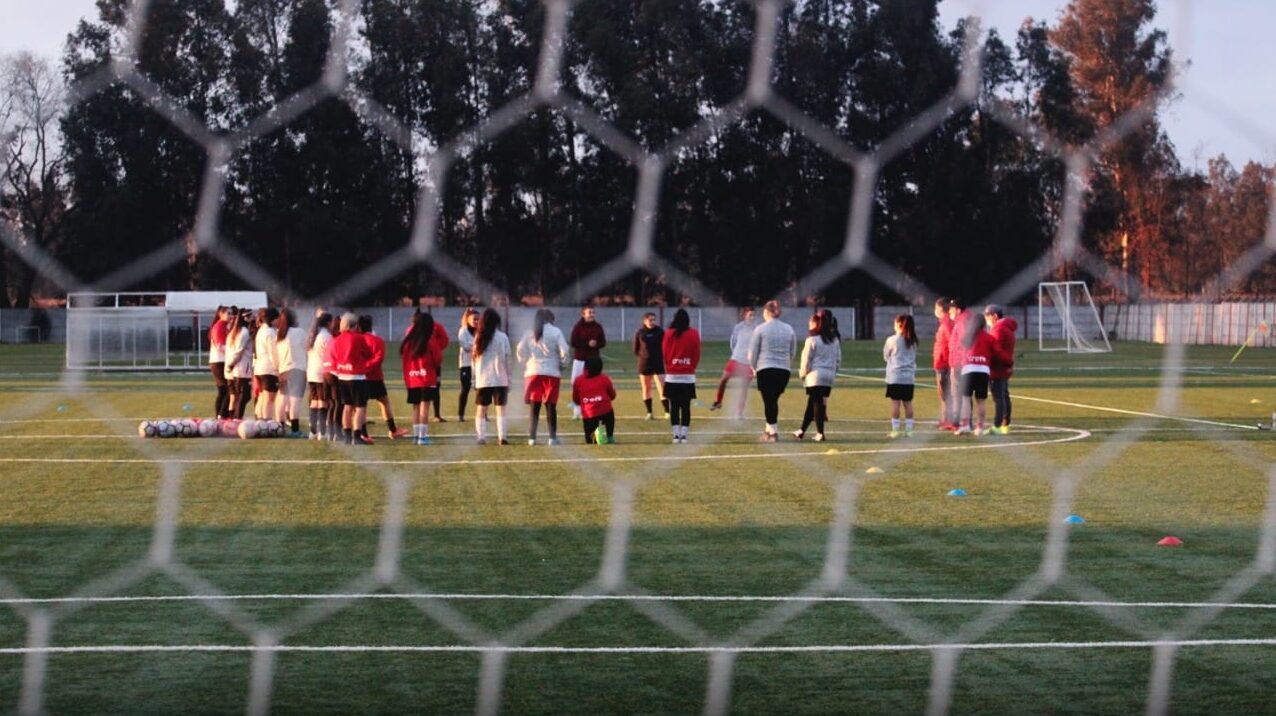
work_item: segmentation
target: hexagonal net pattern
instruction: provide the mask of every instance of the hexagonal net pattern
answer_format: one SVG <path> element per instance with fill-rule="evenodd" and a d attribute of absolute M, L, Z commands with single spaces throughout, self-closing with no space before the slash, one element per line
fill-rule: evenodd
<path fill-rule="evenodd" d="M 1051 508 L 1040 568 L 1002 599 L 978 601 L 984 611 L 949 634 L 918 620 L 900 607 L 909 601 L 882 597 L 848 571 L 858 499 L 865 480 L 860 475 L 831 479 L 833 501 L 821 569 L 798 594 L 760 599 L 771 607 L 726 639 L 712 637 L 678 606 L 682 598 L 652 594 L 630 580 L 626 571 L 637 493 L 682 461 L 777 460 L 816 469 L 839 451 L 723 454 L 712 438 L 652 457 L 596 459 L 592 453 L 565 446 L 554 461 L 605 487 L 611 504 L 597 576 L 564 595 L 487 595 L 549 603 L 510 629 L 496 634 L 449 604 L 449 597 L 481 597 L 430 592 L 400 570 L 405 528 L 412 491 L 423 474 L 461 464 L 477 468 L 502 462 L 478 451 L 455 460 L 388 461 L 353 452 L 350 459 L 381 485 L 384 506 L 374 564 L 338 593 L 320 595 L 283 622 L 263 623 L 180 558 L 175 547 L 187 465 L 223 457 L 224 446 L 201 446 L 180 457 L 142 443 L 135 463 L 159 466 L 161 478 L 151 546 L 144 559 L 58 599 L 29 599 L 0 573 L 0 597 L 24 618 L 27 645 L 1 652 L 22 655 L 20 711 L 42 713 L 50 656 L 78 652 L 240 651 L 252 654 L 246 709 L 255 715 L 271 710 L 277 654 L 308 650 L 460 652 L 479 655 L 477 710 L 484 715 L 501 711 L 510 655 L 569 653 L 689 653 L 708 658 L 703 711 L 715 715 L 730 711 L 737 658 L 744 653 L 921 651 L 934 659 L 927 700 L 929 713 L 947 713 L 963 652 L 992 649 L 1137 648 L 1151 652 L 1153 663 L 1146 696 L 1148 713 L 1167 712 L 1177 651 L 1206 642 L 1195 637 L 1276 567 L 1276 471 L 1271 473 L 1259 547 L 1253 565 L 1237 575 L 1208 603 L 1192 604 L 1187 618 L 1166 632 L 1131 617 L 1099 590 L 1078 581 L 1067 583 L 1081 606 L 1141 637 L 1123 642 L 982 643 L 979 638 L 1033 604 L 1046 590 L 1065 584 L 1070 515 L 1079 484 L 1144 435 L 1155 414 L 1129 413 L 1146 418 L 1124 428 L 1080 464 L 1042 466 L 1043 457 L 1007 453 L 1028 473 L 1050 473 Z M 543 27 L 531 90 L 420 156 L 425 175 L 408 243 L 309 301 L 330 306 L 384 284 L 409 266 L 427 266 L 471 296 L 498 296 L 502 291 L 441 248 L 436 236 L 450 168 L 469 154 L 541 111 L 556 113 L 634 168 L 636 178 L 626 250 L 545 302 L 562 306 L 601 290 L 635 271 L 646 271 L 703 305 L 728 303 L 654 248 L 663 175 L 678 155 L 757 113 L 768 114 L 850 169 L 856 178 L 847 216 L 845 249 L 798 281 L 798 295 L 814 294 L 856 269 L 909 296 L 937 294 L 869 249 L 874 198 L 881 169 L 979 96 L 981 76 L 980 33 L 968 33 L 959 79 L 949 94 L 865 152 L 782 97 L 772 79 L 783 0 L 758 0 L 745 86 L 736 98 L 654 148 L 644 146 L 559 85 L 572 0 L 543 0 Z M 410 154 L 419 154 L 420 142 L 402 121 L 350 83 L 350 38 L 360 2 L 341 0 L 324 71 L 317 81 L 232 132 L 213 131 L 136 69 L 134 48 L 146 38 L 147 0 L 131 2 L 126 43 L 115 62 L 73 89 L 80 100 L 109 86 L 123 86 L 207 153 L 207 166 L 191 234 L 89 285 L 7 227 L 0 227 L 0 239 L 45 279 L 69 291 L 131 285 L 196 251 L 213 255 L 240 279 L 277 297 L 297 298 L 293 289 L 222 239 L 217 228 L 230 160 L 251 141 L 287 128 L 325 101 L 338 100 Z M 91 605 L 111 601 L 155 573 L 165 575 L 252 643 L 247 646 L 53 646 L 50 635 L 58 622 Z M 1068 176 L 1055 240 L 1048 253 L 1006 280 L 986 300 L 999 301 L 1020 296 L 1067 261 L 1103 277 L 1117 272 L 1080 246 L 1086 174 L 1102 148 L 1139 124 L 1144 110 L 1134 110 L 1085 146 L 1071 146 L 1003 108 L 992 107 L 996 121 L 1061 159 Z M 456 639 L 455 645 L 412 647 L 305 647 L 289 645 L 289 637 L 332 619 L 353 604 L 369 598 L 401 600 Z M 687 645 L 678 647 L 545 647 L 535 640 L 591 606 L 621 601 Z M 769 646 L 766 641 L 813 607 L 829 603 L 850 604 L 907 638 L 903 644 Z M 1171 345 L 1160 374 L 1157 411 L 1176 412 L 1185 364 L 1182 345 Z M 1243 257 L 1219 279 L 1234 282 L 1253 271 L 1271 252 L 1262 247 Z M 60 389 L 75 395 L 84 391 L 86 375 L 70 370 L 61 377 Z M 5 411 L 19 420 L 48 406 L 38 402 Z M 99 403 L 89 407 L 102 421 L 126 419 Z M 1046 433 L 1067 440 L 1091 437 L 1085 430 Z M 906 457 L 889 452 L 877 457 L 886 470 Z M 527 331 L 527 317 L 515 315 L 511 336 Z M 1276 640 L 1254 639 L 1228 643 L 1271 647 Z M 729 601 L 750 597 L 686 597 L 685 601 Z M 920 436 L 918 450 L 936 438 Z"/>

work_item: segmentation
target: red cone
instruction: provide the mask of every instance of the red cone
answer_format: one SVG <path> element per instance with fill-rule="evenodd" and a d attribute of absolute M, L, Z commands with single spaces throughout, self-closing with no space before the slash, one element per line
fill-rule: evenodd
<path fill-rule="evenodd" d="M 1175 547 L 1183 546 L 1183 541 L 1175 536 L 1166 536 L 1158 542 L 1158 546 Z"/>

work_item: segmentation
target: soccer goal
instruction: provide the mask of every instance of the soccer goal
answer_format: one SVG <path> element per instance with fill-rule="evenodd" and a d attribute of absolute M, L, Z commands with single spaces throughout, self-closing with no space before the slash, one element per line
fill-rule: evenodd
<path fill-rule="evenodd" d="M 1066 351 L 1070 353 L 1094 353 L 1111 352 L 1112 348 L 1107 334 L 1086 283 L 1079 281 L 1045 282 L 1038 284 L 1038 339 L 1040 351 Z"/>

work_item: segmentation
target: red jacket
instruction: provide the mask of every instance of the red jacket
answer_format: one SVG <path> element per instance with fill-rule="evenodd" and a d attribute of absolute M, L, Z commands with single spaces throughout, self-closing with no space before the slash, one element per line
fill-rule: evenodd
<path fill-rule="evenodd" d="M 690 375 L 694 374 L 699 363 L 701 351 L 701 339 L 697 329 L 689 328 L 677 337 L 673 330 L 666 331 L 662 340 L 662 351 L 666 374 L 673 375 Z"/>
<path fill-rule="evenodd" d="M 449 346 L 450 340 L 447 329 L 443 326 L 441 322 L 435 321 L 433 330 L 430 342 L 437 345 L 438 350 L 440 354 Z"/>
<path fill-rule="evenodd" d="M 971 346 L 965 351 L 963 366 L 977 365 L 990 366 L 996 349 L 995 340 L 989 331 L 980 329 L 976 334 Z M 977 317 L 982 321 L 982 316 Z"/>
<path fill-rule="evenodd" d="M 606 344 L 605 334 L 601 324 L 596 321 L 588 322 L 581 319 L 573 327 L 570 337 L 570 344 L 573 349 L 573 356 L 575 360 L 584 360 L 594 357 L 599 357 L 600 351 Z M 591 348 L 588 344 L 590 340 L 596 341 L 596 345 Z"/>
<path fill-rule="evenodd" d="M 948 343 L 949 348 L 948 352 L 949 366 L 958 372 L 967 364 L 966 354 L 968 350 L 967 342 L 970 338 L 971 330 L 971 322 L 977 320 L 981 325 L 984 321 L 982 315 L 977 315 L 974 311 L 967 309 L 961 312 L 953 322 Z"/>
<path fill-rule="evenodd" d="M 1012 317 L 1004 317 L 996 321 L 991 330 L 991 335 L 995 343 L 995 347 L 991 365 L 991 379 L 1000 380 L 1009 379 L 1013 373 L 1013 369 L 1015 357 L 1016 337 L 1018 326 L 1017 322 Z"/>
<path fill-rule="evenodd" d="M 933 363 L 933 368 L 937 371 L 946 369 L 950 367 L 949 354 L 949 342 L 951 337 L 953 321 L 947 316 L 940 317 L 932 351 Z"/>
<path fill-rule="evenodd" d="M 362 375 L 366 377 L 373 357 L 369 342 L 364 339 L 364 335 L 351 331 L 343 332 L 333 339 L 330 345 L 333 365 L 332 372 L 341 375 Z"/>
<path fill-rule="evenodd" d="M 385 354 L 385 343 L 383 339 L 372 333 L 358 333 L 368 345 L 371 356 L 369 359 L 368 368 L 366 374 L 368 380 L 380 381 L 384 381 L 383 365 Z"/>
<path fill-rule="evenodd" d="M 593 377 L 583 374 L 578 377 L 573 384 L 572 393 L 572 401 L 581 407 L 582 417 L 591 418 L 598 417 L 612 411 L 612 402 L 616 397 L 616 392 L 610 378 L 603 372 Z"/>
<path fill-rule="evenodd" d="M 222 320 L 215 320 L 210 327 L 208 332 L 210 345 L 224 348 L 226 343 L 229 328 L 227 322 Z"/>
<path fill-rule="evenodd" d="M 412 357 L 404 353 L 401 357 L 402 368 L 405 386 L 410 389 L 432 388 L 438 385 L 440 368 L 442 363 L 442 349 L 433 335 L 423 354 L 419 356 Z"/>

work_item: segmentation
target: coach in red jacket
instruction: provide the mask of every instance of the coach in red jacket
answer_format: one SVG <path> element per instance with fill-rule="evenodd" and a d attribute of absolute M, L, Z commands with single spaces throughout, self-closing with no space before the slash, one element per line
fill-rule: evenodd
<path fill-rule="evenodd" d="M 1013 373 L 1017 330 L 1018 325 L 1014 318 L 1006 316 L 1003 307 L 992 303 L 985 308 L 984 317 L 991 330 L 994 346 L 991 364 L 990 387 L 994 403 L 994 430 L 1003 434 L 1009 434 L 1011 418 L 1011 400 L 1009 390 L 1009 380 Z"/>
<path fill-rule="evenodd" d="M 949 310 L 949 300 L 942 297 L 935 301 L 934 314 L 938 321 L 938 326 L 932 351 L 932 359 L 939 401 L 939 427 L 942 431 L 955 428 L 956 419 L 949 398 L 952 388 L 953 373 L 949 358 L 949 345 L 952 329 L 952 321 L 948 314 Z"/>

